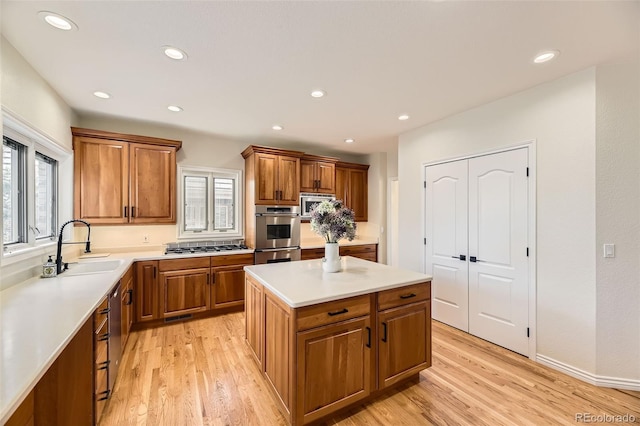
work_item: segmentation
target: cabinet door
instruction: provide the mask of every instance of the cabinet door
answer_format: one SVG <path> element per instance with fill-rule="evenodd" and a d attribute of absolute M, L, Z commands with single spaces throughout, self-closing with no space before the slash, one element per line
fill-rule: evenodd
<path fill-rule="evenodd" d="M 317 175 L 316 170 L 317 162 L 313 161 L 305 160 L 300 160 L 300 192 L 316 192 L 317 182 Z"/>
<path fill-rule="evenodd" d="M 300 170 L 300 159 L 294 157 L 278 156 L 278 186 L 279 194 L 277 204 L 282 205 L 299 205 L 300 182 L 299 178 Z"/>
<path fill-rule="evenodd" d="M 134 287 L 135 313 L 136 321 L 147 321 L 159 318 L 158 291 L 158 261 L 142 261 L 136 263 L 136 273 Z"/>
<path fill-rule="evenodd" d="M 368 221 L 368 172 L 365 170 L 360 170 L 354 169 L 349 171 L 349 192 L 348 196 L 349 202 L 349 207 L 354 210 L 356 221 Z"/>
<path fill-rule="evenodd" d="M 431 365 L 431 317 L 430 300 L 386 310 L 378 313 L 378 328 L 379 338 L 378 342 L 379 354 L 379 388 L 383 389 L 424 369 Z"/>
<path fill-rule="evenodd" d="M 326 162 L 316 162 L 316 168 L 317 172 L 316 172 L 318 183 L 316 190 L 319 194 L 320 193 L 334 194 L 336 190 L 335 179 L 335 164 Z"/>
<path fill-rule="evenodd" d="M 371 345 L 372 340 L 370 324 L 370 315 L 298 333 L 297 340 L 298 373 L 297 398 L 297 410 L 299 424 L 305 424 L 368 396 L 375 379 L 371 373 L 371 364 L 374 360 Z"/>
<path fill-rule="evenodd" d="M 121 324 L 121 345 L 123 353 L 133 321 L 133 272 L 132 267 L 124 276 L 122 280 L 123 286 L 122 285 L 121 313 L 122 317 Z"/>
<path fill-rule="evenodd" d="M 86 220 L 93 224 L 116 224 L 129 222 L 125 211 L 129 198 L 129 145 L 125 142 L 114 141 L 84 137 L 76 137 L 74 141 L 74 217 Z"/>
<path fill-rule="evenodd" d="M 351 208 L 348 198 L 349 169 L 338 167 L 336 167 L 335 172 L 335 193 L 337 201 L 341 199 L 346 206 Z"/>
<path fill-rule="evenodd" d="M 210 306 L 210 268 L 200 268 L 200 269 L 160 272 L 161 304 L 161 314 L 163 318 L 208 310 Z"/>
<path fill-rule="evenodd" d="M 255 176 L 255 199 L 256 204 L 269 204 L 273 205 L 277 204 L 276 197 L 277 184 L 278 160 L 278 156 L 270 154 L 258 153 L 255 156 L 255 165 L 256 169 Z"/>
<path fill-rule="evenodd" d="M 236 306 L 243 306 L 245 298 L 245 274 L 242 266 L 231 266 L 225 267 L 212 268 L 212 309 Z"/>
<path fill-rule="evenodd" d="M 176 223 L 176 218 L 175 182 L 176 178 L 176 149 L 171 147 L 148 145 L 130 144 L 131 186 L 130 213 L 130 223 Z"/>
<path fill-rule="evenodd" d="M 245 332 L 246 340 L 261 371 L 263 371 L 263 363 L 262 365 L 264 346 L 263 348 L 264 328 L 264 313 L 263 309 L 264 303 L 264 295 L 262 285 L 256 282 L 248 276 L 245 276 Z"/>

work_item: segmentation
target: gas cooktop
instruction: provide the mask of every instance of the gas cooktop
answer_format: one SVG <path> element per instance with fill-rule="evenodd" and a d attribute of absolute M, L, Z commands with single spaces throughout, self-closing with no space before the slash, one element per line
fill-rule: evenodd
<path fill-rule="evenodd" d="M 164 254 L 177 254 L 206 253 L 225 252 L 243 250 L 249 248 L 245 245 L 243 240 L 238 240 L 234 241 L 208 241 L 198 242 L 176 243 L 168 243 Z"/>

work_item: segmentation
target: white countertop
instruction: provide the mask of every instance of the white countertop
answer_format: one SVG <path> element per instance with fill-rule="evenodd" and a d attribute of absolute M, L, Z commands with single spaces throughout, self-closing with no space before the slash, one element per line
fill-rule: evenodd
<path fill-rule="evenodd" d="M 116 269 L 110 272 L 75 276 L 62 274 L 58 277 L 45 279 L 37 277 L 0 291 L 0 424 L 4 424 L 64 349 L 84 323 L 89 319 L 101 301 L 121 278 L 134 261 L 172 259 L 205 256 L 230 255 L 253 253 L 252 249 L 211 253 L 181 254 L 165 255 L 159 250 L 140 252 L 111 254 L 105 257 L 80 260 L 83 263 L 122 259 L 122 264 Z"/>
<path fill-rule="evenodd" d="M 431 276 L 413 271 L 401 269 L 344 255 L 341 259 L 342 267 L 341 272 L 329 273 L 322 271 L 322 259 L 261 265 L 245 266 L 243 269 L 291 307 L 296 308 L 404 286 L 423 282 L 431 280 Z"/>

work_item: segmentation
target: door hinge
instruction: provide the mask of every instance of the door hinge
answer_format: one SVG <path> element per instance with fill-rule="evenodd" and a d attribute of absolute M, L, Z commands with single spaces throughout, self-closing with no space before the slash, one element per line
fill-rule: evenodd
<path fill-rule="evenodd" d="M 426 245 L 427 243 L 427 241 L 425 237 L 423 240 L 423 244 Z"/>
<path fill-rule="evenodd" d="M 526 251 L 526 256 L 529 257 L 529 249 L 527 246 Z"/>
<path fill-rule="evenodd" d="M 423 181 L 423 186 L 426 190 L 426 181 Z"/>
<path fill-rule="evenodd" d="M 526 167 L 526 176 L 529 177 L 529 167 Z"/>
<path fill-rule="evenodd" d="M 530 337 L 530 329 L 531 328 L 527 327 L 527 337 Z"/>

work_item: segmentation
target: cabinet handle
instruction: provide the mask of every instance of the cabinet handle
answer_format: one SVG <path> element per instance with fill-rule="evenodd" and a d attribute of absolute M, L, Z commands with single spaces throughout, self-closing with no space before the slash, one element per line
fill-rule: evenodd
<path fill-rule="evenodd" d="M 383 335 L 382 340 L 383 342 L 387 342 L 387 324 L 386 322 L 382 322 L 383 330 Z"/>
<path fill-rule="evenodd" d="M 332 312 L 328 312 L 329 317 L 330 316 L 334 316 L 346 313 L 348 312 L 348 309 L 346 308 L 341 309 L 343 310 Z"/>
<path fill-rule="evenodd" d="M 405 295 L 401 295 L 400 298 L 403 299 L 407 299 L 411 298 L 416 297 L 416 294 L 414 293 L 410 293 L 412 294 Z"/>
<path fill-rule="evenodd" d="M 98 400 L 96 401 L 103 401 L 109 399 L 110 395 L 110 390 L 106 390 L 97 394 L 98 395 L 105 395 L 104 397 L 96 399 Z"/>
<path fill-rule="evenodd" d="M 366 327 L 367 333 L 368 335 L 366 347 L 371 348 L 371 329 L 370 327 Z"/>
<path fill-rule="evenodd" d="M 96 340 L 101 341 L 108 341 L 110 336 L 110 333 L 106 333 L 102 335 Z"/>
<path fill-rule="evenodd" d="M 213 273 L 211 276 L 211 284 L 215 284 L 216 280 L 216 273 Z"/>
<path fill-rule="evenodd" d="M 105 315 L 109 313 L 110 312 L 110 308 L 106 308 L 104 309 L 100 311 L 99 310 L 99 314 Z"/>
<path fill-rule="evenodd" d="M 124 209 L 124 217 L 127 218 L 128 216 L 128 206 L 125 206 Z"/>
<path fill-rule="evenodd" d="M 133 290 L 131 289 L 126 291 L 129 297 L 127 303 L 126 301 L 126 305 L 131 305 L 133 302 Z"/>
<path fill-rule="evenodd" d="M 157 269 L 155 265 L 153 268 L 153 277 L 155 280 L 156 276 L 156 269 Z"/>
<path fill-rule="evenodd" d="M 103 362 L 102 362 L 100 367 L 97 368 L 97 370 L 104 370 L 108 369 L 110 362 L 110 360 L 108 360 Z"/>
<path fill-rule="evenodd" d="M 132 206 L 131 209 L 131 217 L 134 218 L 135 216 L 135 206 Z"/>

